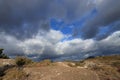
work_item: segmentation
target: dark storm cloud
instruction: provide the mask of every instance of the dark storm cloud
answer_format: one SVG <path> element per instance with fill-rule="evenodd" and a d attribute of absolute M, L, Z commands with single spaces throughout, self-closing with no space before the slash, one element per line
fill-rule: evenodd
<path fill-rule="evenodd" d="M 105 0 L 107 1 L 103 1 L 98 5 L 96 7 L 98 11 L 98 13 L 95 18 L 94 18 L 87 22 L 85 26 L 83 27 L 82 32 L 83 32 L 82 37 L 86 39 L 87 38 L 91 38 L 95 37 L 98 33 L 100 28 L 102 27 L 106 27 L 106 26 L 111 24 L 112 23 L 116 22 L 116 21 L 120 20 L 120 11 L 119 7 L 120 3 L 120 0 Z M 116 32 L 117 28 L 116 27 L 116 30 L 114 29 Z M 112 28 L 111 26 L 110 29 Z M 113 31 L 112 29 L 111 31 Z"/>
<path fill-rule="evenodd" d="M 95 37 L 99 32 L 99 28 L 107 25 L 120 19 L 120 8 L 119 10 L 120 1 L 118 0 L 105 0 L 107 1 L 101 0 L 60 0 L 62 1 L 54 0 L 0 0 L 0 32 L 5 32 L 9 34 L 14 35 L 19 38 L 31 37 L 32 36 L 36 34 L 40 30 L 48 31 L 50 29 L 49 24 L 49 19 L 53 17 L 62 19 L 63 20 L 67 23 L 70 23 L 80 19 L 85 15 L 89 13 L 92 10 L 96 8 L 98 12 L 96 16 L 92 19 L 88 20 L 82 29 L 80 28 L 79 32 L 82 32 L 82 37 L 86 39 Z"/>
<path fill-rule="evenodd" d="M 31 36 L 36 34 L 40 30 L 48 31 L 50 29 L 49 24 L 49 18 L 54 17 L 56 17 L 61 18 L 66 20 L 66 22 L 71 21 L 72 21 L 77 18 L 78 19 L 80 17 L 92 7 L 92 5 L 87 6 L 85 7 L 86 3 L 87 5 L 86 1 L 82 0 L 74 0 L 76 1 L 71 0 L 59 1 L 62 3 L 58 3 L 60 2 L 56 0 L 0 0 L 0 32 L 5 32 L 12 35 L 16 36 L 18 38 L 26 38 L 31 37 Z"/>
<path fill-rule="evenodd" d="M 47 0 L 0 0 L 0 32 L 5 32 L 18 37 L 29 37 L 35 33 L 37 33 L 39 29 L 44 30 L 49 30 L 49 26 L 47 25 L 48 26 L 44 25 L 49 23 L 47 21 L 48 15 L 48 9 L 47 11 L 49 4 L 53 1 Z"/>
<path fill-rule="evenodd" d="M 118 21 L 111 23 L 111 24 L 104 27 L 101 27 L 99 30 L 98 34 L 96 35 L 96 39 L 99 40 L 103 39 L 112 34 L 113 32 L 118 31 L 120 30 L 120 21 Z"/>
<path fill-rule="evenodd" d="M 92 10 L 94 10 L 92 9 L 96 7 L 95 6 L 92 2 L 91 0 L 62 0 L 58 2 L 60 7 L 63 9 L 61 13 L 61 10 L 58 9 L 59 11 L 58 10 L 59 14 L 63 14 L 65 16 L 60 17 L 60 19 L 66 20 L 64 21 L 68 23 L 73 22 L 80 19 L 82 17 L 88 12 Z M 58 17 L 59 19 L 59 15 L 55 15 Z"/>
<path fill-rule="evenodd" d="M 35 22 L 40 20 L 40 18 L 44 20 L 44 18 L 45 20 L 47 16 L 46 12 L 47 14 L 47 9 L 51 1 L 45 0 L 33 0 L 35 1 L 31 0 L 1 0 L 0 3 L 0 11 L 1 9 L 0 14 L 0 24 L 3 25 L 20 25 L 21 23 L 28 22 Z"/>

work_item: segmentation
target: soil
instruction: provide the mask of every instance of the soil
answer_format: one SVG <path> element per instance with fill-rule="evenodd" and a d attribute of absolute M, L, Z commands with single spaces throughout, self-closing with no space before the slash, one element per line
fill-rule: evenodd
<path fill-rule="evenodd" d="M 59 63 L 55 63 L 57 64 L 53 66 L 36 67 L 28 67 L 24 68 L 24 70 L 29 76 L 28 75 L 28 80 L 99 80 L 99 79 L 96 73 L 90 70 L 83 68 L 69 67 L 66 63 L 58 62 Z"/>

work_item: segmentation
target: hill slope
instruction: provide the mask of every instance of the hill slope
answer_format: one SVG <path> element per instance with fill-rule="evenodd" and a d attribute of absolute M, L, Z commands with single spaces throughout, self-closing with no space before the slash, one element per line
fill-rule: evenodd
<path fill-rule="evenodd" d="M 1 59 L 0 62 L 1 65 L 0 70 L 3 69 L 1 72 L 4 72 L 4 74 L 0 75 L 1 76 L 0 80 L 119 80 L 120 78 L 120 56 L 118 55 L 116 56 L 111 56 L 101 57 L 91 58 L 81 61 L 73 61 L 55 62 L 51 62 L 48 60 L 43 61 L 39 62 L 34 62 L 30 64 L 24 65 L 24 67 L 23 68 L 19 68 L 15 65 L 15 61 L 10 59 L 5 60 Z M 9 66 L 12 65 L 12 67 Z M 7 63 L 7 67 L 6 65 Z M 4 66 L 5 68 L 4 70 Z"/>
<path fill-rule="evenodd" d="M 87 59 L 83 61 L 77 62 L 76 63 L 77 66 L 82 66 L 97 73 L 100 79 L 101 80 L 120 80 L 120 55 L 115 55 L 111 56 L 104 56 L 92 58 Z"/>

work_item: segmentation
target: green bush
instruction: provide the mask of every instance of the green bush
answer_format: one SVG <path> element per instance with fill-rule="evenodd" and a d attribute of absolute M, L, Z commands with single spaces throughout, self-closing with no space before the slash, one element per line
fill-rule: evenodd
<path fill-rule="evenodd" d="M 3 53 L 3 50 L 5 49 L 0 49 L 0 58 L 5 59 L 9 59 L 9 57 Z"/>
<path fill-rule="evenodd" d="M 20 67 L 23 67 L 21 66 L 26 65 L 32 63 L 32 60 L 25 57 L 23 57 L 19 56 L 15 58 L 16 65 Z"/>

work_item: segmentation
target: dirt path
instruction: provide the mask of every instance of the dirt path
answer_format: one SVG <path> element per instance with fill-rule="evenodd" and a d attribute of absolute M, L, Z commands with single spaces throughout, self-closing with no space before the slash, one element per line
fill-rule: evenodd
<path fill-rule="evenodd" d="M 62 63 L 58 63 L 64 65 L 62 66 L 57 66 L 59 65 L 55 66 L 40 67 L 25 68 L 24 67 L 24 71 L 29 74 L 30 74 L 30 77 L 29 75 L 28 80 L 99 80 L 98 76 L 93 72 L 89 70 L 82 68 L 69 67 L 66 65 Z"/>

